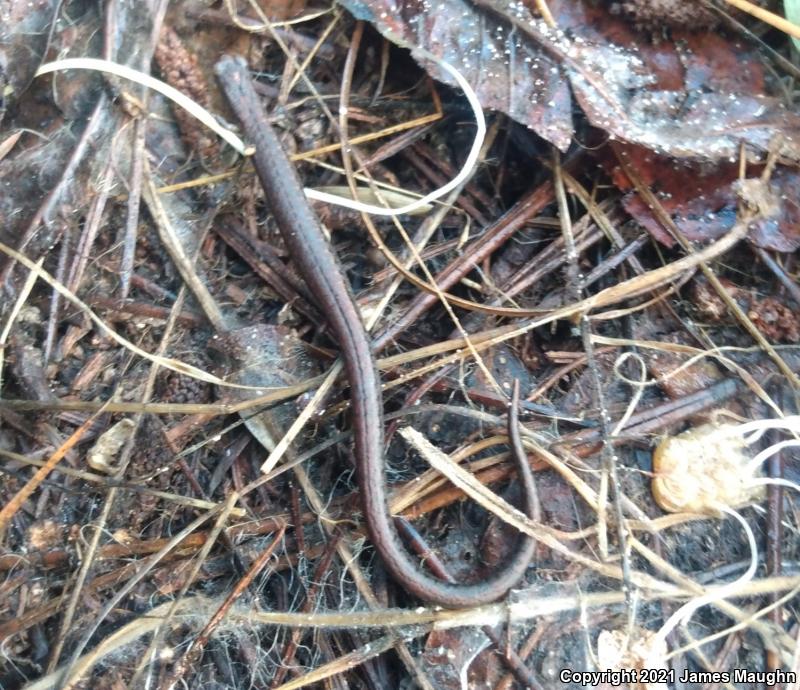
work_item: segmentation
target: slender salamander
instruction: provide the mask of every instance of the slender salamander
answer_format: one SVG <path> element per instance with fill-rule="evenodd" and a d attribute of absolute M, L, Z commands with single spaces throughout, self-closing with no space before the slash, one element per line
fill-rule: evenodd
<path fill-rule="evenodd" d="M 424 572 L 402 544 L 388 510 L 384 473 L 382 397 L 380 383 L 368 337 L 349 287 L 318 220 L 306 199 L 299 177 L 267 120 L 252 84 L 247 66 L 242 57 L 224 56 L 216 66 L 217 75 L 231 107 L 241 121 L 245 134 L 256 148 L 253 161 L 268 203 L 292 258 L 338 340 L 351 390 L 352 421 L 358 482 L 368 533 L 389 572 L 407 591 L 428 602 L 454 608 L 474 606 L 497 600 L 519 581 L 529 564 L 535 547 L 535 540 L 521 534 L 514 556 L 488 579 L 478 584 L 455 584 L 442 581 Z M 508 415 L 511 444 L 523 490 L 525 513 L 533 518 L 536 503 L 534 480 L 519 439 L 516 393 Z"/>

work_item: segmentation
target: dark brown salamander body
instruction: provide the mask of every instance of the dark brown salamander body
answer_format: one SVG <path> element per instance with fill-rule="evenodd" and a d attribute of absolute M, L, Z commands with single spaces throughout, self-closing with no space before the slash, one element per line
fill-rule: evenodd
<path fill-rule="evenodd" d="M 479 584 L 466 585 L 446 583 L 426 574 L 401 543 L 388 510 L 384 475 L 382 397 L 379 379 L 367 335 L 349 288 L 319 223 L 307 201 L 300 180 L 263 113 L 244 60 L 226 56 L 216 66 L 217 75 L 230 104 L 242 123 L 246 135 L 255 147 L 254 164 L 268 202 L 291 256 L 338 339 L 350 387 L 358 481 L 365 519 L 370 537 L 390 573 L 407 591 L 428 602 L 450 607 L 467 607 L 494 601 L 506 594 L 522 577 L 532 557 L 535 543 L 530 537 L 521 537 L 515 557 L 489 579 Z M 535 489 L 532 473 L 523 453 L 515 452 L 525 499 L 525 513 L 534 515 Z M 510 425 L 517 434 L 515 414 L 510 414 Z"/>

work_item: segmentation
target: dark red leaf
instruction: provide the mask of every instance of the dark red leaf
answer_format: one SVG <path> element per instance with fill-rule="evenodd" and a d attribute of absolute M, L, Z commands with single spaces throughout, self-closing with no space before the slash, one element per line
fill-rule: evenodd
<path fill-rule="evenodd" d="M 734 224 L 742 190 L 738 180 L 738 164 L 726 162 L 712 164 L 695 161 L 684 161 L 661 156 L 641 147 L 627 145 L 615 147 L 625 162 L 654 193 L 663 208 L 687 238 L 694 241 L 710 241 L 725 234 Z M 791 253 L 800 246 L 800 181 L 796 170 L 779 166 L 766 186 L 756 185 L 762 198 L 758 202 L 761 218 L 751 226 L 749 240 L 762 248 Z M 632 188 L 632 184 L 619 165 L 608 165 L 614 185 L 624 192 L 623 204 L 628 213 L 647 229 L 656 240 L 669 247 L 675 245 L 675 240 L 657 219 L 654 213 Z M 760 175 L 760 168 L 748 170 L 749 175 Z"/>

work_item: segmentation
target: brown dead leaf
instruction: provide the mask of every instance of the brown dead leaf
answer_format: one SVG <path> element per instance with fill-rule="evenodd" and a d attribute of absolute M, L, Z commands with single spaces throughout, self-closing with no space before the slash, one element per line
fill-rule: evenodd
<path fill-rule="evenodd" d="M 779 136 L 781 154 L 800 161 L 800 118 L 765 92 L 758 56 L 733 39 L 673 33 L 672 40 L 654 44 L 650 37 L 603 6 L 583 0 L 552 0 L 549 4 L 559 28 L 551 29 L 523 3 L 510 0 L 443 0 L 435 5 L 409 0 L 391 4 L 388 0 L 344 0 L 342 4 L 358 18 L 371 22 L 386 37 L 410 51 L 437 79 L 444 76 L 419 52 L 419 47 L 457 67 L 474 88 L 484 107 L 500 110 L 533 130 L 562 150 L 568 147 L 573 130 L 572 97 L 566 83 L 592 125 L 619 139 L 636 143 L 665 155 L 720 160 L 735 158 L 741 141 L 754 153 L 765 152 Z"/>
<path fill-rule="evenodd" d="M 366 2 L 344 0 L 343 5 L 358 18 L 372 23 L 383 35 L 397 44 L 410 49 L 418 61 L 435 77 L 453 85 L 454 81 L 428 60 L 413 51 L 422 48 L 456 67 L 471 85 L 485 108 L 499 110 L 532 129 L 562 150 L 568 148 L 573 131 L 571 94 L 557 62 L 543 52 L 537 44 L 502 19 L 498 19 L 464 0 L 443 0 L 433 5 L 413 0 L 403 0 L 397 3 L 386 0 L 370 0 Z"/>

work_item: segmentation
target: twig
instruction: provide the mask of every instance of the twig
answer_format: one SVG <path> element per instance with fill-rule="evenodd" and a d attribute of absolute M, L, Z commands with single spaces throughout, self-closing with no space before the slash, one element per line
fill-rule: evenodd
<path fill-rule="evenodd" d="M 342 537 L 341 531 L 337 529 L 333 533 L 325 546 L 325 550 L 318 563 L 306 592 L 301 611 L 308 612 L 314 610 L 317 594 L 323 583 L 337 549 L 338 544 Z M 302 634 L 301 629 L 293 629 L 289 640 L 284 648 L 280 663 L 269 687 L 273 689 L 280 685 L 294 660 Z"/>
<path fill-rule="evenodd" d="M 474 360 L 486 378 L 488 385 L 492 386 L 498 395 L 503 396 L 502 389 L 478 352 L 475 348 L 448 300 L 438 286 L 426 264 L 421 258 L 416 246 L 410 239 L 402 226 L 395 223 L 406 245 L 445 309 L 450 319 L 463 338 Z M 339 127 L 344 147 L 342 158 L 351 192 L 355 195 L 351 154 L 352 149 L 347 140 L 348 125 L 347 106 L 350 96 L 350 90 L 357 52 L 363 30 L 363 22 L 357 22 L 344 71 L 341 88 L 341 102 Z M 480 105 L 474 93 L 467 85 L 465 92 L 474 110 L 478 128 L 478 134 L 460 174 L 436 192 L 428 195 L 423 199 L 430 201 L 445 195 L 448 191 L 460 192 L 464 183 L 471 177 L 481 153 L 486 131 L 485 123 Z M 366 225 L 373 226 L 367 214 L 375 212 L 366 208 L 358 208 Z M 466 83 L 459 72 L 447 70 L 456 76 L 461 87 L 465 88 Z M 398 209 L 393 216 L 403 215 Z M 376 323 L 373 317 L 369 325 Z M 448 66 L 441 61 L 441 67 Z M 376 188 L 372 191 L 380 194 Z"/>
<path fill-rule="evenodd" d="M 48 224 L 51 220 L 55 209 L 61 200 L 67 185 L 73 183 L 78 169 L 95 141 L 101 140 L 106 132 L 104 120 L 109 101 L 104 91 L 100 96 L 81 134 L 80 138 L 66 163 L 63 167 L 63 171 L 51 190 L 36 210 L 27 226 L 19 234 L 19 238 L 16 244 L 16 249 L 21 255 L 36 235 L 42 223 Z M 0 290 L 6 285 L 16 263 L 20 259 L 12 253 L 6 252 L 13 259 L 6 262 L 0 273 Z"/>
<path fill-rule="evenodd" d="M 706 261 L 700 261 L 698 267 L 739 322 L 773 360 L 795 389 L 800 391 L 800 378 L 786 363 L 738 304 L 733 298 Z M 642 199 L 652 211 L 655 217 L 672 236 L 677 239 L 686 252 L 692 252 L 691 244 L 677 225 L 666 211 L 660 201 L 629 163 L 621 149 L 612 142 L 611 146 L 615 152 L 618 162 Z M 768 164 L 764 174 L 768 174 L 770 168 Z"/>
<path fill-rule="evenodd" d="M 194 498 L 155 489 L 136 483 L 118 482 L 106 476 L 86 471 L 74 469 L 70 467 L 58 467 L 58 473 L 108 487 L 110 486 L 148 495 L 196 509 L 209 510 L 219 508 L 219 504 L 209 501 Z M 0 456 L 5 457 L 14 461 L 42 468 L 46 462 L 31 457 L 0 449 Z M 231 513 L 238 517 L 244 517 L 246 512 L 236 507 Z M 0 570 L 4 569 L 0 565 Z"/>
<path fill-rule="evenodd" d="M 603 592 L 554 596 L 551 592 L 544 596 L 534 589 L 509 606 L 505 604 L 495 604 L 468 611 L 383 609 L 379 611 L 323 614 L 260 612 L 233 607 L 229 615 L 242 624 L 256 624 L 301 627 L 305 629 L 341 628 L 381 628 L 407 625 L 424 627 L 413 629 L 412 635 L 426 634 L 433 625 L 440 629 L 474 625 L 478 619 L 488 624 L 506 623 L 510 618 L 512 622 L 526 621 L 566 611 L 575 611 L 582 607 L 607 607 L 624 602 L 622 594 L 617 592 Z M 86 674 L 106 656 L 121 649 L 154 630 L 161 622 L 171 604 L 168 602 L 152 609 L 103 640 L 93 651 L 80 659 L 81 673 Z M 800 581 L 795 576 L 750 581 L 742 595 L 755 596 L 794 589 Z M 182 600 L 177 614 L 187 617 L 182 622 L 189 625 L 196 621 L 199 613 L 213 610 L 221 601 L 197 596 Z M 58 670 L 30 684 L 25 690 L 49 690 L 57 686 L 64 669 Z M 370 658 L 392 648 L 396 643 L 396 638 L 388 636 L 369 644 Z M 655 600 L 682 594 L 680 587 L 668 592 L 643 593 L 646 600 Z M 345 663 L 363 663 L 366 647 L 351 656 L 346 656 L 339 660 Z M 336 673 L 343 669 L 338 664 Z M 793 642 L 785 633 L 784 638 Z"/>
<path fill-rule="evenodd" d="M 146 154 L 145 141 L 147 122 L 143 117 L 137 117 L 134 124 L 130 147 L 131 161 L 130 182 L 127 203 L 127 211 L 120 263 L 120 283 L 119 298 L 123 300 L 128 297 L 132 273 L 133 273 L 140 208 Z"/>
<path fill-rule="evenodd" d="M 779 484 L 770 484 L 767 488 L 766 550 L 766 571 L 768 575 L 780 575 L 782 570 L 783 522 L 784 487 Z M 782 479 L 784 475 L 784 464 L 783 453 L 778 452 L 770 457 L 768 463 L 768 477 Z M 766 656 L 765 663 L 767 670 L 775 670 L 781 667 L 780 660 L 774 650 L 768 650 Z M 777 605 L 770 614 L 771 621 L 777 626 L 781 626 L 783 622 L 783 608 Z M 771 435 L 771 442 L 776 444 L 779 440 L 779 434 L 776 429 Z M 773 605 L 777 602 L 777 596 L 773 595 L 772 600 Z"/>
<path fill-rule="evenodd" d="M 261 390 L 261 388 L 231 384 L 196 367 L 173 359 L 151 354 L 147 352 L 122 336 L 109 326 L 84 302 L 49 273 L 25 256 L 0 241 L 0 250 L 24 266 L 53 288 L 83 311 L 98 327 L 105 334 L 123 347 L 153 363 L 176 372 L 210 383 L 218 385 L 254 390 Z"/>
<path fill-rule="evenodd" d="M 69 451 L 75 447 L 103 410 L 101 409 L 89 418 L 71 434 L 69 438 L 51 455 L 41 468 L 37 470 L 27 483 L 0 510 L 0 542 L 4 538 L 7 527 L 10 521 L 27 499 L 56 467 Z"/>
<path fill-rule="evenodd" d="M 601 552 L 607 557 L 606 524 L 605 520 L 607 499 L 606 490 L 609 480 L 613 491 L 613 502 L 619 549 L 622 566 L 623 590 L 626 596 L 626 604 L 631 621 L 635 611 L 631 575 L 630 555 L 627 543 L 628 532 L 625 525 L 621 499 L 621 491 L 617 467 L 617 457 L 611 440 L 614 435 L 610 415 L 605 398 L 605 394 L 597 360 L 594 354 L 591 323 L 587 314 L 583 313 L 580 317 L 580 328 L 583 346 L 587 361 L 587 365 L 592 381 L 599 411 L 602 446 L 601 452 L 604 468 L 598 505 L 598 539 Z M 565 246 L 570 287 L 575 301 L 580 301 L 583 296 L 583 282 L 578 265 L 578 256 L 575 250 L 572 236 L 569 209 L 562 174 L 559 154 L 554 151 L 554 183 Z"/>
<path fill-rule="evenodd" d="M 50 298 L 49 312 L 43 350 L 42 361 L 45 367 L 49 364 L 51 360 L 53 345 L 55 341 L 59 319 L 61 297 L 57 291 L 52 291 Z M 56 270 L 56 279 L 61 282 L 64 282 L 66 271 L 67 263 L 71 242 L 71 234 L 70 227 L 65 224 L 61 234 L 57 269 Z"/>
<path fill-rule="evenodd" d="M 9 310 L 7 318 L 0 333 L 0 389 L 2 389 L 3 379 L 4 357 L 10 333 L 13 326 L 24 306 L 37 280 L 37 274 L 30 271 L 14 303 L 13 307 Z M 36 263 L 37 268 L 41 268 L 42 264 L 44 263 L 45 257 L 41 257 Z"/>
<path fill-rule="evenodd" d="M 109 155 L 107 164 L 101 172 L 96 186 L 97 192 L 90 205 L 75 252 L 75 259 L 65 286 L 72 292 L 77 292 L 86 267 L 91 257 L 91 250 L 100 228 L 103 215 L 110 193 L 114 176 L 113 167 L 113 157 Z"/>
<path fill-rule="evenodd" d="M 551 183 L 547 182 L 533 190 L 522 198 L 507 212 L 484 231 L 481 236 L 462 251 L 457 261 L 435 276 L 435 283 L 441 291 L 445 291 L 457 283 L 466 275 L 501 246 L 533 217 L 553 201 L 553 188 Z M 374 346 L 376 353 L 380 351 L 400 333 L 416 321 L 438 301 L 434 292 L 426 287 L 426 292 L 416 297 L 400 318 L 393 320 L 392 324 L 375 339 Z M 386 257 L 397 269 L 399 261 L 385 244 L 376 232 L 372 237 Z M 450 294 L 444 293 L 448 301 L 459 306 L 467 306 L 462 302 L 455 302 Z M 422 287 L 417 279 L 413 282 L 418 287 Z M 511 315 L 521 315 L 517 312 Z"/>
<path fill-rule="evenodd" d="M 758 19 L 796 39 L 800 39 L 800 27 L 784 18 L 776 14 L 754 4 L 746 0 L 723 0 L 730 5 Z"/>
<path fill-rule="evenodd" d="M 779 263 L 774 259 L 770 253 L 761 247 L 752 246 L 753 250 L 761 260 L 772 272 L 781 284 L 789 293 L 794 301 L 800 304 L 800 286 L 790 277 Z"/>
<path fill-rule="evenodd" d="M 198 659 L 214 631 L 223 620 L 234 603 L 243 594 L 255 577 L 259 574 L 282 540 L 287 526 L 283 523 L 269 545 L 259 556 L 217 609 L 193 642 L 176 663 L 171 674 L 160 686 L 166 690 L 170 690 L 182 679 L 189 667 Z"/>
<path fill-rule="evenodd" d="M 151 171 L 148 164 L 144 160 L 144 180 L 143 195 L 157 228 L 159 236 L 177 269 L 189 289 L 200 303 L 202 309 L 214 328 L 218 332 L 227 330 L 228 326 L 220 308 L 208 289 L 197 273 L 197 268 L 188 255 L 177 234 L 174 226 L 156 191 Z"/>

